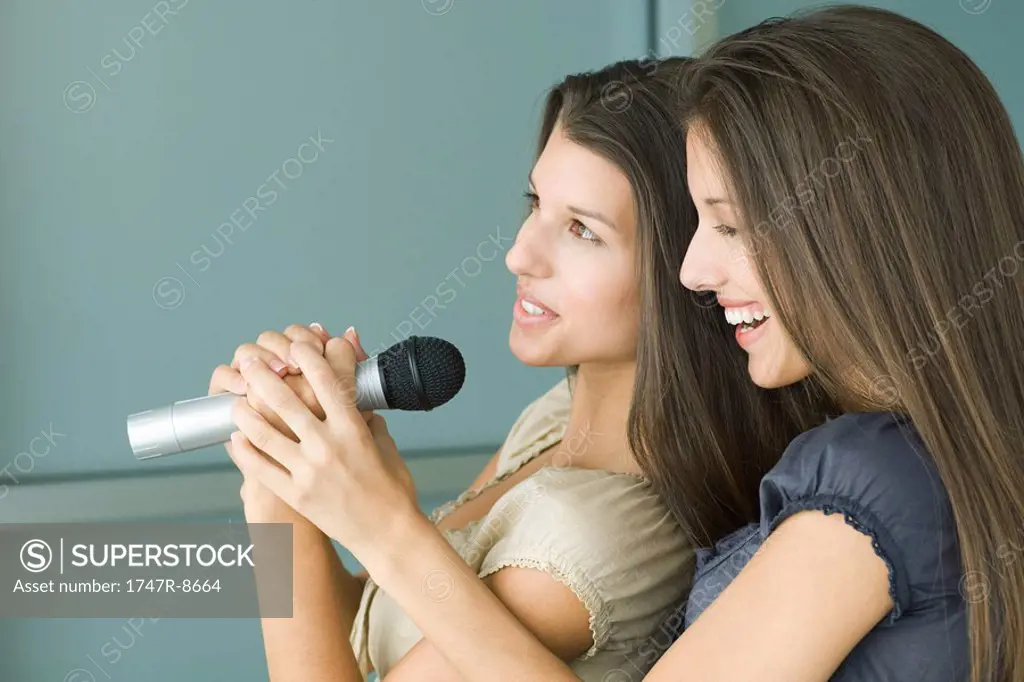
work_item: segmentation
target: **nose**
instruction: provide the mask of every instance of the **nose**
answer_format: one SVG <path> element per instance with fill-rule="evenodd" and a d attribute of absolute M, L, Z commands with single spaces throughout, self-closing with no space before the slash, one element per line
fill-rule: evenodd
<path fill-rule="evenodd" d="M 535 278 L 542 278 L 551 276 L 550 243 L 546 249 L 542 233 L 543 228 L 536 216 L 532 215 L 525 220 L 516 236 L 515 242 L 506 254 L 505 262 L 509 271 L 517 276 L 527 276 Z"/>
<path fill-rule="evenodd" d="M 680 268 L 679 279 L 683 286 L 692 291 L 721 291 L 728 278 L 728 274 L 723 262 L 720 245 L 721 238 L 710 230 L 704 230 L 698 229 L 688 247 Z"/>

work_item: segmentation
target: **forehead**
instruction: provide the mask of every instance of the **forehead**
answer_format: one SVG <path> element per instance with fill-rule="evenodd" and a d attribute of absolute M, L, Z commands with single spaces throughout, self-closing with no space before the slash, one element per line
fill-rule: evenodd
<path fill-rule="evenodd" d="M 632 187 L 627 176 L 613 163 L 601 155 L 569 139 L 556 124 L 535 165 L 531 176 L 545 202 L 572 206 L 600 212 L 612 219 L 619 228 L 627 228 L 633 224 L 634 202 Z"/>
<path fill-rule="evenodd" d="M 687 133 L 686 143 L 687 151 L 687 178 L 691 194 L 698 203 L 703 199 L 711 197 L 722 198 L 726 197 L 726 186 L 716 154 L 711 144 L 710 138 L 706 130 L 698 125 L 693 125 Z"/>
<path fill-rule="evenodd" d="M 559 184 L 564 186 L 568 182 L 571 187 L 573 179 L 583 181 L 577 184 L 591 184 L 595 181 L 615 186 L 624 184 L 628 187 L 628 181 L 618 168 L 611 162 L 595 152 L 573 141 L 566 136 L 560 125 L 555 125 L 535 166 L 535 176 L 542 173 L 559 174 Z"/>

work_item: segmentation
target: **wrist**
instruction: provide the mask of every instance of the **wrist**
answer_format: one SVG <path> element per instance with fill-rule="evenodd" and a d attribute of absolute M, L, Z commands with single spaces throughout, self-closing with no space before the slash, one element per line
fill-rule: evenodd
<path fill-rule="evenodd" d="M 381 525 L 381 531 L 375 535 L 368 534 L 361 546 L 349 548 L 371 575 L 388 572 L 401 565 L 414 553 L 425 537 L 437 536 L 437 529 L 428 517 L 414 504 L 406 505 L 402 504 L 393 509 L 387 522 Z"/>
<path fill-rule="evenodd" d="M 277 496 L 257 499 L 251 499 L 243 501 L 243 511 L 247 523 L 295 523 L 307 520 Z"/>

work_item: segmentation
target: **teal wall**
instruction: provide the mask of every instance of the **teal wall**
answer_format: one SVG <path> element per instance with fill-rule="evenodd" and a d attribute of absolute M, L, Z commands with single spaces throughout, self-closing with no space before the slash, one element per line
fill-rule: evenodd
<path fill-rule="evenodd" d="M 455 400 L 431 415 L 394 414 L 388 424 L 406 451 L 499 443 L 517 410 L 560 376 L 559 370 L 525 370 L 506 347 L 515 287 L 503 257 L 519 226 L 542 94 L 560 76 L 645 52 L 647 33 L 645 0 L 490 3 L 443 0 L 292 2 L 109 0 L 100 5 L 69 0 L 4 0 L 0 7 L 0 319 L 5 333 L 0 360 L 0 469 L 45 428 L 64 434 L 49 456 L 35 458 L 18 477 L 137 470 L 123 426 L 127 414 L 206 393 L 210 371 L 263 329 L 319 320 L 336 333 L 356 324 L 367 348 L 384 347 L 411 333 L 446 337 L 462 350 L 468 366 L 466 386 Z M 149 469 L 227 462 L 222 447 L 144 463 Z"/>
<path fill-rule="evenodd" d="M 1019 135 L 1024 123 L 1024 82 L 1019 75 L 1024 56 L 1020 49 L 1021 30 L 1024 26 L 1024 3 L 1017 0 L 878 0 L 859 3 L 884 8 L 904 14 L 933 28 L 967 53 L 991 79 L 1012 116 Z M 728 35 L 772 16 L 785 16 L 801 9 L 820 7 L 834 3 L 785 0 L 717 0 L 713 3 L 722 7 L 716 12 L 719 35 Z"/>
<path fill-rule="evenodd" d="M 210 371 L 261 330 L 320 320 L 335 334 L 355 323 L 368 349 L 382 348 L 411 333 L 448 338 L 462 350 L 468 366 L 465 388 L 449 405 L 431 414 L 388 414 L 393 435 L 409 457 L 462 448 L 494 449 L 524 405 L 562 376 L 562 371 L 524 369 L 507 349 L 515 284 L 502 259 L 523 216 L 522 193 L 532 161 L 540 105 L 545 90 L 563 75 L 646 53 L 650 29 L 647 0 L 523 0 L 499 3 L 458 0 L 243 1 L 109 0 L 103 2 L 4 0 L 0 5 L 0 324 L 5 332 L 0 357 L 0 468 L 27 490 L 48 480 L 231 466 L 221 447 L 140 463 L 132 458 L 123 426 L 129 413 L 206 393 Z M 160 620 L 133 637 L 126 619 L 0 620 L 0 681 L 266 680 L 259 622 L 254 620 Z M 451 481 L 450 495 L 421 501 L 427 510 L 462 491 L 470 478 Z M 38 435 L 53 431 L 54 446 L 22 457 Z M 423 301 L 433 294 L 447 306 L 427 311 Z"/>

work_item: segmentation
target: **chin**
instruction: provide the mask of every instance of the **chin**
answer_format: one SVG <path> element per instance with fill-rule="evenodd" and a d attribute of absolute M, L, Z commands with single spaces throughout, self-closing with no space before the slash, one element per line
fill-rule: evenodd
<path fill-rule="evenodd" d="M 764 389 L 775 389 L 794 384 L 805 378 L 809 373 L 809 368 L 803 367 L 792 367 L 790 363 L 782 362 L 774 358 L 759 358 L 751 354 L 748 360 L 748 372 L 754 384 Z"/>
<path fill-rule="evenodd" d="M 543 367 L 560 365 L 560 354 L 550 347 L 543 339 L 527 337 L 513 325 L 509 338 L 509 347 L 513 355 L 521 362 L 529 366 Z"/>
<path fill-rule="evenodd" d="M 787 385 L 792 382 L 780 381 L 778 377 L 773 376 L 761 377 L 756 372 L 751 372 L 750 375 L 754 384 L 765 389 L 776 389 Z"/>

